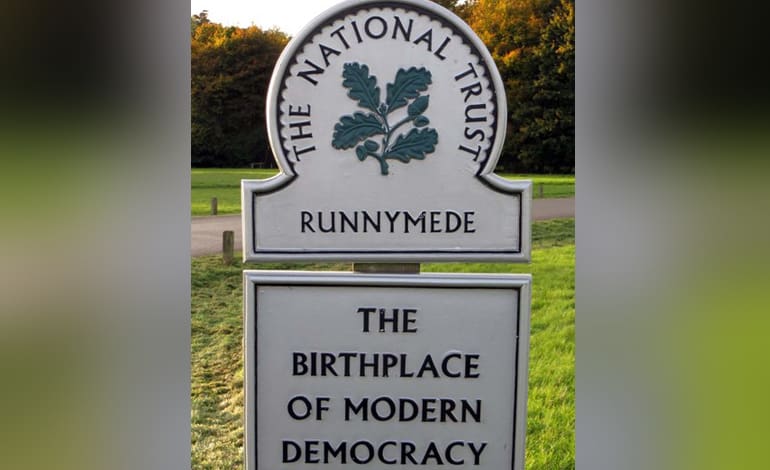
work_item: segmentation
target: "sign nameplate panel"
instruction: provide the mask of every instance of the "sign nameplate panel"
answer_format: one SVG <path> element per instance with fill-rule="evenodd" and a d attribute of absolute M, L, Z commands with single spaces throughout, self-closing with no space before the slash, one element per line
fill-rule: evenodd
<path fill-rule="evenodd" d="M 531 278 L 527 275 L 469 275 L 437 274 L 408 276 L 266 271 L 245 271 L 245 427 L 246 469 L 257 470 L 284 468 L 381 468 L 385 465 L 396 465 L 400 468 L 466 468 L 523 470 Z"/>
<path fill-rule="evenodd" d="M 248 261 L 294 260 L 401 261 L 530 261 L 531 181 L 509 181 L 493 173 L 502 148 L 507 117 L 504 89 L 500 76 L 486 48 L 469 27 L 449 11 L 430 2 L 415 0 L 383 1 L 345 1 L 317 17 L 290 42 L 278 62 L 270 84 L 267 103 L 268 135 L 281 173 L 268 180 L 242 181 L 244 259 Z"/>

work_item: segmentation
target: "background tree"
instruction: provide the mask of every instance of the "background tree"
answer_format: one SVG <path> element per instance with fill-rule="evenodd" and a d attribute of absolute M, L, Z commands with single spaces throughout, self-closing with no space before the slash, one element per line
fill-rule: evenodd
<path fill-rule="evenodd" d="M 220 167 L 246 167 L 253 163 L 268 166 L 273 163 L 265 128 L 265 99 L 271 74 L 278 57 L 288 41 L 288 36 L 277 30 L 264 31 L 255 26 L 244 28 L 223 26 L 209 21 L 205 11 L 191 17 L 192 154 L 192 166 Z"/>
<path fill-rule="evenodd" d="M 209 23 L 208 14 L 208 10 L 204 10 L 198 14 L 196 14 L 191 16 L 191 34 L 195 35 L 195 31 L 197 27 L 204 23 Z"/>
<path fill-rule="evenodd" d="M 461 18 L 467 21 L 468 7 L 468 2 L 461 0 L 432 0 L 433 2 L 438 4 L 448 9 L 453 12 Z"/>
<path fill-rule="evenodd" d="M 466 5 L 466 20 L 487 46 L 498 66 L 505 86 L 508 103 L 508 131 L 500 163 L 509 171 L 545 173 L 574 173 L 574 0 L 473 0 Z"/>

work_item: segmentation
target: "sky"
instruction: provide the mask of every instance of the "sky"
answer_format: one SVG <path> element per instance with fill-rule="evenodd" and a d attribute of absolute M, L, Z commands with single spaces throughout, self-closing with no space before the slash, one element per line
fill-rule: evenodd
<path fill-rule="evenodd" d="M 245 27 L 253 24 L 264 29 L 275 27 L 292 36 L 296 34 L 305 24 L 332 5 L 340 2 L 342 0 L 191 0 L 191 14 L 196 14 L 204 10 L 208 10 L 208 16 L 211 21 L 228 25 Z"/>

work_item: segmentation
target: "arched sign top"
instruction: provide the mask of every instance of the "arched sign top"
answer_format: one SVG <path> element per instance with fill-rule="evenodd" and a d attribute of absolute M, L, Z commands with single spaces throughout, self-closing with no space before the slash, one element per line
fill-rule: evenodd
<path fill-rule="evenodd" d="M 441 150 L 451 148 L 471 162 L 478 176 L 492 173 L 500 156 L 506 128 L 506 100 L 500 75 L 486 47 L 467 25 L 450 11 L 430 1 L 353 1 L 338 4 L 312 20 L 289 44 L 278 61 L 268 91 L 267 118 L 270 141 L 280 167 L 289 175 L 301 174 L 302 158 L 320 150 L 315 140 L 325 137 L 334 148 L 380 169 L 383 175 L 389 174 L 390 162 L 404 163 L 417 159 L 429 159 Z M 333 100 L 335 111 L 342 114 L 325 129 L 316 130 L 312 119 L 334 119 L 332 110 L 314 116 L 313 103 L 320 113 L 330 107 L 327 100 Z M 299 95 L 312 97 L 309 110 L 293 102 Z M 406 145 L 417 150 L 411 155 L 403 150 Z M 310 132 L 311 125 L 315 139 L 302 137 Z M 454 115 L 445 112 L 451 105 Z"/>
<path fill-rule="evenodd" d="M 350 0 L 336 5 L 312 20 L 287 46 L 276 65 L 268 91 L 266 110 L 269 141 L 282 173 L 267 181 L 243 181 L 245 260 L 301 260 L 330 259 L 355 261 L 462 260 L 528 261 L 529 255 L 529 181 L 511 182 L 493 174 L 505 138 L 506 112 L 505 95 L 500 75 L 484 44 L 460 18 L 435 3 L 421 0 Z"/>

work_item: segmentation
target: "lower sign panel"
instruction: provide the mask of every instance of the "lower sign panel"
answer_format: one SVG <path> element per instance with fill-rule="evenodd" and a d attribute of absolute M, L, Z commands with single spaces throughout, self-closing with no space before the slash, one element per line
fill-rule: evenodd
<path fill-rule="evenodd" d="M 527 275 L 370 275 L 366 274 L 245 271 L 245 432 L 246 466 L 249 470 L 344 468 L 380 468 L 388 464 L 401 468 L 438 468 L 523 469 L 531 278 Z"/>

